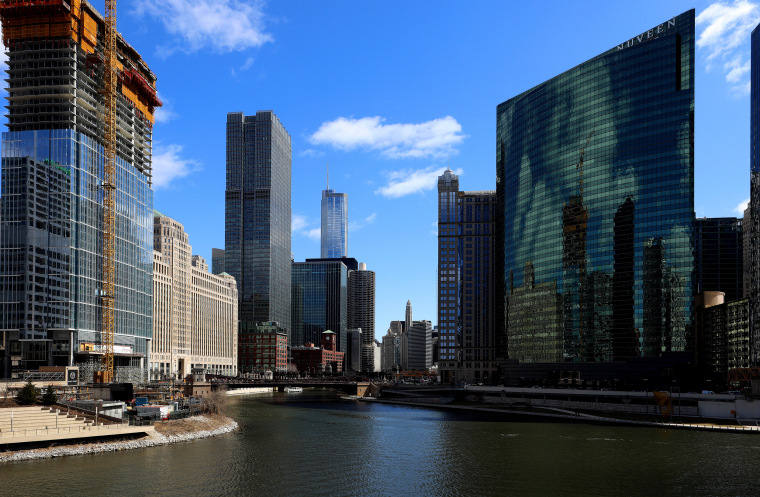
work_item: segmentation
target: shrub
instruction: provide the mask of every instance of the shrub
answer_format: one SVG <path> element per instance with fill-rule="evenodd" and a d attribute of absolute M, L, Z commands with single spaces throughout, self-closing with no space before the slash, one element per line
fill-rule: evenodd
<path fill-rule="evenodd" d="M 16 402 L 20 405 L 32 405 L 37 403 L 39 394 L 39 389 L 35 387 L 30 378 L 27 383 L 17 392 L 16 397 Z"/>
<path fill-rule="evenodd" d="M 55 391 L 52 386 L 53 385 L 48 385 L 46 390 L 41 399 L 41 403 L 48 406 L 56 403 L 58 399 L 57 400 L 57 395 Z"/>

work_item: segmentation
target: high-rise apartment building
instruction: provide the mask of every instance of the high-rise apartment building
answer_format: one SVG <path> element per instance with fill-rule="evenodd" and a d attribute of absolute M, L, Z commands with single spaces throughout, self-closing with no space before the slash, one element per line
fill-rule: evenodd
<path fill-rule="evenodd" d="M 321 258 L 338 258 L 347 257 L 347 228 L 348 224 L 347 215 L 347 194 L 343 193 L 337 193 L 333 190 L 328 188 L 322 191 L 321 210 Z"/>
<path fill-rule="evenodd" d="M 41 366 L 80 364 L 85 382 L 92 371 L 99 370 L 102 353 L 101 314 L 103 233 L 104 107 L 104 19 L 89 2 L 74 0 L 26 2 L 8 1 L 0 3 L 3 40 L 8 57 L 7 132 L 2 133 L 2 191 L 0 227 L 0 326 L 19 353 L 14 365 L 4 359 L 2 375 Z M 156 77 L 135 50 L 117 33 L 116 48 L 120 68 L 116 115 L 119 139 L 115 156 L 117 209 L 115 216 L 115 264 L 114 343 L 116 381 L 142 381 L 147 371 L 146 355 L 152 331 L 151 309 L 152 295 L 152 130 L 155 108 L 161 105 L 155 90 Z"/>
<path fill-rule="evenodd" d="M 348 328 L 353 329 L 357 328 L 361 329 L 361 372 L 371 372 L 375 370 L 374 357 L 375 325 L 375 272 L 366 269 L 366 264 L 360 262 L 358 270 L 349 270 L 348 275 Z"/>
<path fill-rule="evenodd" d="M 225 271 L 233 276 L 238 284 L 240 324 L 240 333 L 245 333 L 256 329 L 256 322 L 275 322 L 290 333 L 291 321 L 291 138 L 273 111 L 258 111 L 254 116 L 247 116 L 240 112 L 228 113 L 226 128 L 226 155 L 227 177 L 225 196 Z"/>
<path fill-rule="evenodd" d="M 441 380 L 447 383 L 462 381 L 471 382 L 490 382 L 495 374 L 494 291 L 494 221 L 496 198 L 494 191 L 459 191 L 458 177 L 448 168 L 438 179 L 439 196 L 438 253 L 438 361 Z"/>
<path fill-rule="evenodd" d="M 497 284 L 504 300 L 506 322 L 499 330 L 506 335 L 506 360 L 502 364 L 506 382 L 514 382 L 521 377 L 545 378 L 553 371 L 579 371 L 582 379 L 618 378 L 622 371 L 632 382 L 656 375 L 658 382 L 669 382 L 688 370 L 693 361 L 694 339 L 691 323 L 694 292 L 693 222 L 694 202 L 694 79 L 695 21 L 693 9 L 658 24 L 591 59 L 497 106 L 497 237 L 502 259 Z M 535 306 L 538 297 L 544 305 Z"/>
<path fill-rule="evenodd" d="M 723 292 L 726 301 L 732 301 L 743 297 L 744 245 L 743 223 L 742 219 L 734 218 L 697 218 L 695 222 L 694 236 L 695 242 L 695 266 L 697 287 L 696 292 L 715 291 Z"/>
<path fill-rule="evenodd" d="M 750 109 L 750 195 L 749 216 L 750 220 L 748 231 L 750 232 L 749 267 L 750 290 L 749 294 L 750 308 L 750 361 L 753 367 L 760 366 L 760 24 L 751 32 L 751 86 Z"/>
<path fill-rule="evenodd" d="M 192 247 L 181 223 L 154 210 L 153 255 L 154 280 L 153 285 L 153 339 L 151 343 L 150 366 L 150 379 L 174 378 L 183 379 L 195 368 L 203 368 L 209 373 L 233 376 L 237 375 L 238 353 L 238 299 L 236 283 L 233 277 L 225 273 L 218 275 L 211 274 L 202 257 L 192 255 Z"/>

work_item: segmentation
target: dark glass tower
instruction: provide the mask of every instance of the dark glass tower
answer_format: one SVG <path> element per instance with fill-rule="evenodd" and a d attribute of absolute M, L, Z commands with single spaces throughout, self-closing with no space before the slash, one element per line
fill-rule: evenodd
<path fill-rule="evenodd" d="M 505 307 L 506 356 L 513 368 L 545 362 L 544 371 L 563 369 L 587 371 L 586 376 L 619 374 L 610 363 L 637 360 L 676 360 L 679 352 L 683 361 L 693 349 L 691 306 L 693 292 L 694 102 L 694 10 L 663 22 L 592 59 L 497 106 L 497 244 L 503 251 L 499 280 Z M 556 362 L 573 363 L 557 368 Z"/>
<path fill-rule="evenodd" d="M 749 251 L 750 283 L 750 361 L 753 367 L 760 365 L 760 24 L 751 33 L 751 98 L 750 121 L 750 164 L 751 168 L 750 177 L 751 184 L 750 213 L 750 225 L 749 229 L 751 238 Z"/>
<path fill-rule="evenodd" d="M 225 271 L 235 277 L 238 284 L 240 332 L 244 333 L 255 330 L 256 322 L 276 322 L 289 333 L 291 320 L 291 138 L 273 111 L 258 111 L 254 116 L 247 116 L 239 112 L 227 114 L 226 153 L 227 179 L 225 195 L 225 250 L 224 257 Z"/>
<path fill-rule="evenodd" d="M 312 259 L 305 262 L 292 262 L 292 346 L 297 347 L 309 343 L 320 344 L 323 331 L 333 331 L 338 337 L 338 351 L 347 352 L 348 292 L 348 266 L 339 260 Z"/>
<path fill-rule="evenodd" d="M 697 293 L 705 291 L 719 291 L 725 293 L 725 301 L 732 301 L 743 297 L 743 223 L 741 219 L 733 218 L 700 218 L 695 220 L 695 263 L 697 287 Z"/>

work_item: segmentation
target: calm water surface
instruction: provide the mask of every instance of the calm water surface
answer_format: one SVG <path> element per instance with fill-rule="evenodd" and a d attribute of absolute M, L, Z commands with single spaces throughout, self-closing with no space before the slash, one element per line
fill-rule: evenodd
<path fill-rule="evenodd" d="M 586 496 L 685 495 L 743 496 L 760 495 L 760 435 L 740 435 L 653 429 L 543 423 L 511 423 L 499 418 L 377 404 L 338 400 L 332 392 L 306 392 L 300 394 L 231 398 L 229 414 L 239 422 L 243 430 L 216 438 L 147 449 L 37 461 L 0 464 L 1 495 L 141 495 L 180 496 L 196 495 L 337 496 L 534 496 L 555 495 Z"/>

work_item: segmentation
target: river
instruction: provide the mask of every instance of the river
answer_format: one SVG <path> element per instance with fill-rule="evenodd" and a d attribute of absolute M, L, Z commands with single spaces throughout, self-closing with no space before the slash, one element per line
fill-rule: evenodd
<path fill-rule="evenodd" d="M 674 495 L 747 496 L 760 494 L 760 434 L 738 434 L 554 423 L 512 423 L 503 418 L 355 401 L 342 401 L 331 391 L 230 398 L 229 415 L 239 421 L 242 430 L 215 438 L 138 450 L 35 461 L 0 464 L 1 495 L 153 495 L 168 496 L 209 495 L 314 496 L 625 496 Z"/>

